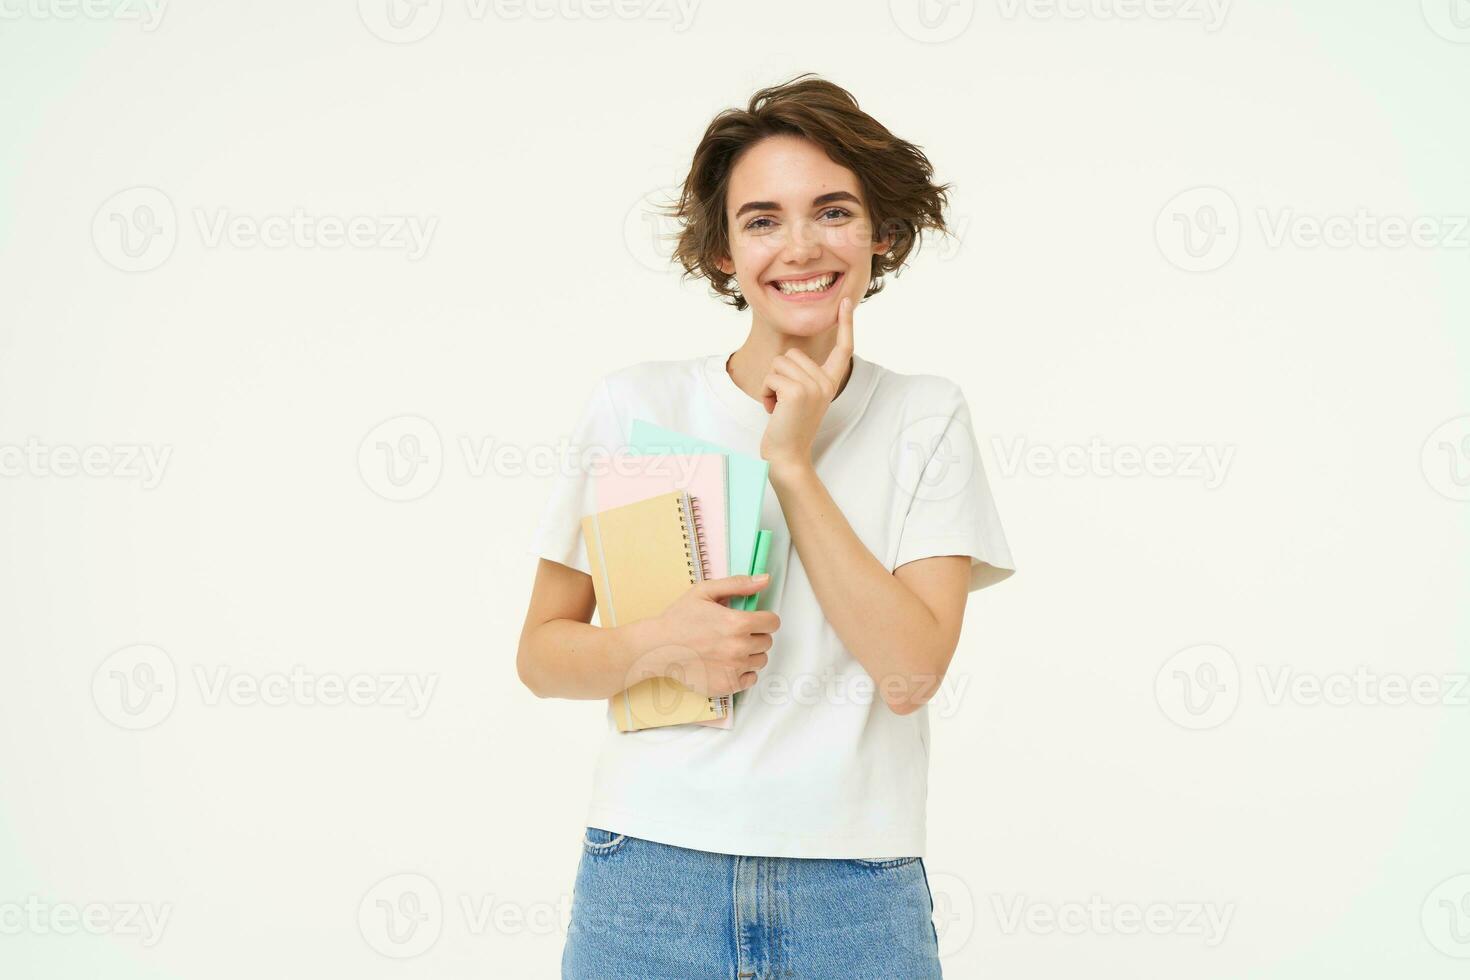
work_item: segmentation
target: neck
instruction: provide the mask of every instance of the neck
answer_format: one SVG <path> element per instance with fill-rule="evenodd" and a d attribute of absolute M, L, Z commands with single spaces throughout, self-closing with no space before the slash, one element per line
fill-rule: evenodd
<path fill-rule="evenodd" d="M 764 390 L 763 381 L 770 372 L 773 359 L 793 348 L 803 352 L 819 365 L 824 363 L 836 344 L 837 332 L 836 325 L 814 336 L 803 336 L 787 334 L 766 325 L 758 317 L 753 319 L 750 332 L 745 341 L 729 358 L 726 365 L 726 371 L 738 387 L 753 399 L 760 401 Z M 839 396 L 851 377 L 852 367 L 851 362 L 833 398 Z"/>

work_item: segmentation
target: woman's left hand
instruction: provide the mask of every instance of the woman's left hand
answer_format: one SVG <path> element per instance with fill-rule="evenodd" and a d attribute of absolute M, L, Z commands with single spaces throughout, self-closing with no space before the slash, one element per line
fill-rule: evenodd
<path fill-rule="evenodd" d="M 839 302 L 837 342 L 824 363 L 819 365 L 805 353 L 794 348 L 773 359 L 770 373 L 765 377 L 763 398 L 766 410 L 771 415 L 761 443 L 761 455 L 774 467 L 786 467 L 796 464 L 810 464 L 812 447 L 817 430 L 839 388 L 848 374 L 853 352 L 853 301 L 847 296 Z"/>

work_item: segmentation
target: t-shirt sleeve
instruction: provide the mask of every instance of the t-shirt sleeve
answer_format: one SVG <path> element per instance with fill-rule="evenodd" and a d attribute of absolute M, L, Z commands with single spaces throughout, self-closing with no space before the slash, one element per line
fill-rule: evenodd
<path fill-rule="evenodd" d="M 587 401 L 571 435 L 568 451 L 558 455 L 547 498 L 527 552 L 590 574 L 581 527 L 581 519 L 595 510 L 594 474 L 606 471 L 611 456 L 625 446 L 620 424 L 605 378 L 599 381 Z"/>
<path fill-rule="evenodd" d="M 921 471 L 914 464 L 901 471 L 908 473 L 905 482 L 912 488 L 910 505 L 903 522 L 894 567 L 922 558 L 946 555 L 965 555 L 971 559 L 968 591 L 974 591 L 1009 577 L 1015 570 L 983 466 L 966 399 L 958 387 L 952 385 L 942 412 L 907 427 L 900 437 L 914 460 L 923 455 L 925 462 Z"/>

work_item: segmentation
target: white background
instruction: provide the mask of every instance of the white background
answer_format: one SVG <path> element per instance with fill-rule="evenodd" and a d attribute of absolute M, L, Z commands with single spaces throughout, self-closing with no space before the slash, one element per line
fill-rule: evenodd
<path fill-rule="evenodd" d="M 219 3 L 83 8 L 58 0 L 0 0 L 0 974 L 9 977 L 556 977 L 602 705 L 537 700 L 518 684 L 513 659 L 536 560 L 524 552 L 550 483 L 513 463 L 566 437 L 599 373 L 635 361 L 733 351 L 749 323 L 673 273 L 642 203 L 678 182 L 712 114 L 805 70 L 836 80 L 897 134 L 920 144 L 951 184 L 956 239 L 934 240 L 857 317 L 857 351 L 894 371 L 948 375 L 964 387 L 1019 574 L 972 597 L 943 713 L 934 707 L 929 869 L 948 977 L 1459 978 L 1470 950 L 1467 656 L 1463 599 L 1470 581 L 1470 395 L 1467 378 L 1470 7 L 1462 0 L 1372 4 L 1091 0 L 936 4 L 633 3 L 596 19 L 584 8 L 431 1 L 394 27 L 381 3 Z M 247 687 L 297 669 L 310 695 L 361 678 L 371 704 L 267 703 Z M 308 226 L 363 217 L 367 244 L 329 246 L 303 232 L 264 246 L 247 235 L 299 210 Z M 1377 682 L 1420 678 L 1430 704 L 1385 704 Z M 1120 475 L 1113 454 L 1164 446 L 1153 474 Z M 409 674 L 434 684 L 426 705 L 397 704 L 389 685 Z M 1423 244 L 1386 247 L 1376 232 L 1419 220 Z M 402 911 L 419 899 L 418 929 L 388 932 L 382 900 Z M 432 229 L 413 254 L 392 231 L 395 215 Z M 129 904 L 168 914 L 160 936 L 129 924 Z M 1210 450 L 1229 462 L 1213 479 L 1189 455 Z M 1315 225 L 1346 233 L 1331 247 L 1309 237 Z M 1194 906 L 1229 918 L 1216 935 Z M 129 459 L 168 453 L 157 473 Z M 1127 928 L 1130 907 L 1158 928 Z"/>

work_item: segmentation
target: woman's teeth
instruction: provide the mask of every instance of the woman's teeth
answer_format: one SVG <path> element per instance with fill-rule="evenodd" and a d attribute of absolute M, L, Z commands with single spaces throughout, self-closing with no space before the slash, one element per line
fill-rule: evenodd
<path fill-rule="evenodd" d="M 837 276 L 834 272 L 808 280 L 794 281 L 776 281 L 775 285 L 778 290 L 785 294 L 799 294 L 826 291 L 835 281 Z"/>

